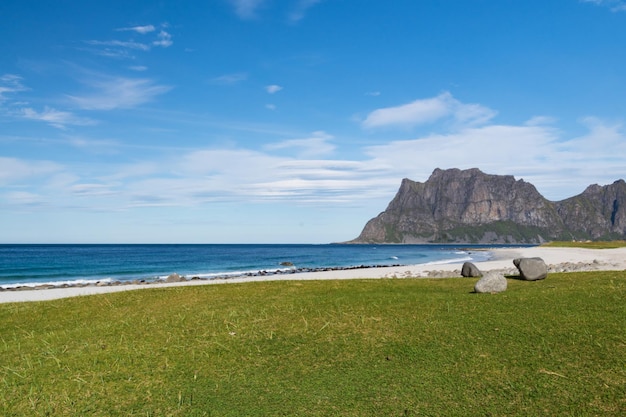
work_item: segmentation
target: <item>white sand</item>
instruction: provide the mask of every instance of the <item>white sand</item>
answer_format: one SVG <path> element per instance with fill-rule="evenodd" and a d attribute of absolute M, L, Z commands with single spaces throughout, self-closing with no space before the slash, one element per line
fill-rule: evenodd
<path fill-rule="evenodd" d="M 442 264 L 428 264 L 393 267 L 370 268 L 301 273 L 290 275 L 273 275 L 210 280 L 197 280 L 178 283 L 149 284 L 145 285 L 95 286 L 49 289 L 38 289 L 0 292 L 0 303 L 50 300 L 71 297 L 150 288 L 161 288 L 177 286 L 206 285 L 275 280 L 306 280 L 374 278 L 406 278 L 436 276 L 459 276 L 462 262 Z M 511 260 L 521 257 L 541 257 L 553 271 L 569 263 L 577 265 L 567 265 L 570 270 L 626 270 L 626 248 L 610 249 L 601 249 L 529 247 L 531 248 L 492 249 L 494 256 L 492 260 L 474 263 L 483 272 L 494 270 L 515 270 Z"/>

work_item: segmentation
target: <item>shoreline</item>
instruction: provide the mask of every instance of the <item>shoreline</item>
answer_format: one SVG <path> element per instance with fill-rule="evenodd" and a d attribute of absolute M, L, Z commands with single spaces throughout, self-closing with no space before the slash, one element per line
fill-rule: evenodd
<path fill-rule="evenodd" d="M 400 278 L 404 279 L 415 278 L 442 278 L 461 277 L 460 270 L 464 261 L 457 262 L 408 265 L 355 267 L 343 268 L 320 268 L 322 270 L 259 274 L 224 278 L 200 279 L 191 279 L 178 282 L 108 283 L 96 285 L 35 288 L 29 289 L 19 288 L 0 290 L 0 303 L 43 301 L 80 296 L 101 294 L 150 288 L 164 288 L 182 286 L 207 285 L 277 280 L 327 280 Z M 494 255 L 487 261 L 472 261 L 482 272 L 499 271 L 506 275 L 517 275 L 517 270 L 511 261 L 516 258 L 533 257 L 541 257 L 549 267 L 549 272 L 565 272 L 611 270 L 626 270 L 626 248 L 608 249 L 592 249 L 532 246 L 532 247 L 500 248 L 488 249 Z"/>

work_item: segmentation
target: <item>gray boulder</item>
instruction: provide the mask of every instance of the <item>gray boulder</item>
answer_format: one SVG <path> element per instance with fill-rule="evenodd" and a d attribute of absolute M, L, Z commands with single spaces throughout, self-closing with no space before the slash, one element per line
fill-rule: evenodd
<path fill-rule="evenodd" d="M 174 273 L 173 273 L 166 278 L 165 282 L 167 283 L 171 283 L 182 282 L 186 281 L 186 278 L 183 276 L 178 275 L 180 274 Z"/>
<path fill-rule="evenodd" d="M 473 263 L 469 262 L 465 262 L 462 267 L 461 271 L 461 275 L 464 277 L 480 277 L 483 275 L 481 272 Z"/>
<path fill-rule="evenodd" d="M 507 288 L 507 280 L 502 274 L 495 271 L 490 271 L 485 274 L 475 285 L 474 290 L 477 293 L 497 293 L 505 291 Z"/>
<path fill-rule="evenodd" d="M 519 272 L 522 279 L 529 281 L 544 280 L 547 276 L 548 272 L 548 268 L 546 264 L 542 258 L 537 257 L 533 258 L 518 258 L 513 260 L 513 264 L 515 265 Z"/>

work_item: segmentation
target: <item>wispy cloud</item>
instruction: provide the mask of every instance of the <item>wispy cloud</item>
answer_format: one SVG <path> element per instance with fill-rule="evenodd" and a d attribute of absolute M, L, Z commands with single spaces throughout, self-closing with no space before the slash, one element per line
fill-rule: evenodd
<path fill-rule="evenodd" d="M 580 123 L 587 128 L 588 132 L 582 136 L 563 142 L 563 148 L 571 152 L 573 162 L 580 165 L 576 170 L 586 169 L 587 160 L 601 160 L 605 161 L 607 170 L 622 164 L 623 159 L 623 155 L 626 155 L 626 136 L 623 123 L 619 122 L 609 122 L 593 116 L 581 118 Z"/>
<path fill-rule="evenodd" d="M 96 123 L 95 121 L 87 118 L 79 117 L 70 112 L 58 110 L 46 106 L 43 111 L 37 111 L 29 107 L 23 108 L 20 109 L 18 114 L 23 118 L 33 120 L 45 122 L 56 128 L 64 129 L 68 125 L 82 125 L 80 126 L 92 125 Z"/>
<path fill-rule="evenodd" d="M 284 88 L 281 86 L 277 85 L 273 84 L 275 85 L 269 85 L 265 87 L 265 90 L 270 94 L 274 94 L 282 90 Z"/>
<path fill-rule="evenodd" d="M 331 201 L 346 203 L 369 198 L 380 193 L 381 188 L 387 192 L 387 187 L 380 187 L 388 178 L 377 178 L 377 172 L 363 162 L 314 159 L 302 160 L 245 149 L 206 149 L 191 152 L 176 159 L 176 163 L 168 165 L 176 170 L 178 176 L 164 175 L 140 180 L 127 187 L 132 196 L 131 200 L 143 205 L 197 205 L 216 201 L 245 202 L 276 201 L 289 201 L 296 204 L 326 204 Z M 160 196 L 157 202 L 151 196 Z"/>
<path fill-rule="evenodd" d="M 200 206 L 218 201 L 238 203 L 277 201 L 297 205 L 345 207 L 384 206 L 404 177 L 425 181 L 434 168 L 479 168 L 490 174 L 511 174 L 535 184 L 541 193 L 551 199 L 561 199 L 580 193 L 590 182 L 609 183 L 624 176 L 623 156 L 626 152 L 626 134 L 623 124 L 590 117 L 580 119 L 587 133 L 576 137 L 568 137 L 554 126 L 550 118 L 541 115 L 518 125 L 495 124 L 488 120 L 480 125 L 465 124 L 454 130 L 349 150 L 351 157 L 339 159 L 343 139 L 323 130 L 278 141 L 256 149 L 239 147 L 233 141 L 223 148 L 155 148 L 132 164 L 115 161 L 105 164 L 80 164 L 64 167 L 43 161 L 0 158 L 0 183 L 28 194 L 13 195 L 15 204 L 38 200 L 49 204 L 83 206 L 88 203 L 92 210 L 121 210 L 147 206 Z M 475 118 L 482 106 L 457 104 L 450 110 L 440 112 L 454 118 Z M 98 149 L 97 142 L 81 136 L 72 145 Z M 27 180 L 47 177 L 55 178 L 47 182 Z M 458 116 L 459 108 L 471 116 Z M 233 130 L 233 136 L 248 134 Z M 101 148 L 106 149 L 108 144 L 101 142 Z"/>
<path fill-rule="evenodd" d="M 397 106 L 378 109 L 370 112 L 362 123 L 363 127 L 368 128 L 391 127 L 397 126 L 408 127 L 425 124 L 432 123 L 446 117 L 452 117 L 459 123 L 472 125 L 485 123 L 495 116 L 496 112 L 488 108 L 478 104 L 464 104 L 457 100 L 447 91 L 433 98 L 419 99 L 409 103 Z"/>
<path fill-rule="evenodd" d="M 96 154 L 119 154 L 121 146 L 119 142 L 111 140 L 95 139 L 75 135 L 69 136 L 69 135 L 58 141 L 61 143 L 79 149 L 87 153 Z"/>
<path fill-rule="evenodd" d="M 107 57 L 121 59 L 133 58 L 131 51 L 141 51 L 145 52 L 149 51 L 154 47 L 161 47 L 165 48 L 169 47 L 173 44 L 172 35 L 165 30 L 169 25 L 163 24 L 155 37 L 150 40 L 149 38 L 142 41 L 138 41 L 132 38 L 124 40 L 115 39 L 111 40 L 88 40 L 83 43 L 93 48 L 91 52 Z M 140 26 L 128 27 L 116 29 L 117 32 L 133 32 L 142 35 L 146 35 L 158 30 L 154 25 Z"/>
<path fill-rule="evenodd" d="M 0 102 L 6 100 L 6 94 L 10 93 L 14 93 L 29 90 L 22 83 L 22 77 L 12 74 L 5 74 L 0 77 Z"/>
<path fill-rule="evenodd" d="M 298 157 L 307 159 L 313 157 L 317 157 L 330 154 L 336 149 L 336 146 L 329 142 L 334 138 L 332 136 L 323 131 L 315 131 L 310 137 L 298 139 L 291 139 L 279 142 L 271 143 L 265 146 L 265 149 L 271 151 L 275 150 L 296 149 Z"/>
<path fill-rule="evenodd" d="M 235 12 L 238 17 L 244 20 L 250 20 L 258 17 L 258 11 L 262 8 L 272 3 L 267 0 L 228 0 L 233 7 Z M 310 8 L 320 3 L 325 0 L 295 0 L 292 3 L 287 16 L 287 21 L 293 25 L 303 19 Z"/>
<path fill-rule="evenodd" d="M 93 93 L 84 95 L 69 95 L 68 98 L 76 105 L 82 109 L 91 110 L 111 110 L 121 108 L 131 108 L 153 100 L 157 96 L 165 93 L 171 90 L 170 86 L 156 84 L 153 80 L 147 79 L 116 77 L 99 77 L 100 79 L 93 81 L 87 83 L 91 89 L 95 90 Z"/>
<path fill-rule="evenodd" d="M 156 30 L 155 26 L 151 25 L 144 25 L 142 26 L 138 26 L 119 28 L 115 30 L 120 31 L 132 31 L 136 32 L 140 34 L 146 34 L 152 32 Z"/>
<path fill-rule="evenodd" d="M 236 15 L 242 19 L 254 19 L 257 15 L 257 11 L 260 7 L 266 3 L 266 0 L 228 0 L 234 8 Z"/>
<path fill-rule="evenodd" d="M 96 46 L 117 47 L 125 49 L 130 49 L 146 51 L 150 50 L 150 46 L 147 44 L 138 42 L 130 41 L 123 41 L 113 40 L 107 41 L 90 40 L 84 42 L 89 45 Z"/>
<path fill-rule="evenodd" d="M 426 178 L 434 167 L 447 168 L 467 168 L 478 167 L 486 172 L 494 174 L 513 174 L 532 182 L 547 198 L 560 199 L 579 194 L 588 183 L 581 182 L 581 178 L 604 184 L 612 182 L 625 172 L 619 156 L 626 154 L 626 136 L 621 124 L 609 124 L 594 118 L 585 118 L 584 123 L 588 125 L 589 133 L 574 139 L 565 138 L 560 131 L 551 126 L 534 124 L 514 125 L 490 125 L 466 128 L 447 134 L 435 134 L 411 140 L 395 141 L 386 144 L 369 147 L 366 152 L 371 158 L 372 164 L 386 166 L 397 175 L 411 172 L 413 178 Z"/>
<path fill-rule="evenodd" d="M 619 12 L 626 11 L 626 0 L 580 0 L 580 2 L 585 3 L 590 3 L 609 8 L 613 12 Z"/>
<path fill-rule="evenodd" d="M 218 195 L 225 190 L 237 189 L 236 197 L 231 193 L 230 198 L 254 198 L 285 199 L 316 204 L 331 201 L 353 202 L 386 195 L 397 187 L 401 178 L 408 177 L 423 182 L 435 168 L 467 168 L 478 167 L 491 174 L 513 174 L 534 183 L 548 198 L 559 199 L 580 193 L 588 183 L 581 183 L 581 178 L 600 183 L 610 183 L 624 174 L 621 156 L 626 154 L 626 136 L 622 125 L 586 117 L 583 122 L 588 128 L 588 133 L 578 138 L 568 139 L 563 137 L 562 132 L 550 126 L 500 125 L 491 124 L 463 128 L 451 133 L 431 135 L 410 140 L 401 140 L 364 148 L 365 159 L 339 160 L 327 159 L 334 151 L 333 136 L 324 132 L 316 132 L 308 137 L 277 142 L 265 147 L 263 152 L 247 150 L 209 150 L 193 152 L 181 160 L 185 167 L 178 170 L 190 181 L 208 178 L 202 187 L 204 195 Z M 212 191 L 212 183 L 221 185 Z M 524 144 L 524 151 L 520 153 L 520 144 Z M 293 155 L 285 154 L 285 151 L 295 151 Z"/>
<path fill-rule="evenodd" d="M 65 129 L 67 125 L 74 125 L 81 126 L 92 125 L 96 123 L 94 120 L 87 118 L 78 116 L 72 112 L 56 109 L 45 105 L 42 111 L 38 111 L 24 102 L 7 97 L 8 94 L 17 93 L 29 90 L 22 82 L 22 77 L 11 74 L 0 75 L 0 103 L 4 102 L 5 106 L 0 108 L 0 112 L 6 116 L 13 119 L 23 119 L 44 122 L 56 128 Z"/>
<path fill-rule="evenodd" d="M 172 37 L 169 33 L 163 30 L 161 30 L 157 36 L 157 40 L 153 41 L 152 45 L 166 48 L 172 45 L 173 44 Z"/>
<path fill-rule="evenodd" d="M 78 183 L 80 184 L 75 184 L 69 187 L 69 192 L 79 197 L 107 197 L 115 194 L 116 192 L 112 189 L 110 185 L 106 184 L 94 183 Z"/>
<path fill-rule="evenodd" d="M 530 126 L 534 126 L 551 125 L 555 123 L 556 119 L 552 117 L 548 116 L 534 116 L 524 123 L 526 124 L 524 125 Z"/>
<path fill-rule="evenodd" d="M 291 23 L 295 23 L 301 20 L 305 17 L 306 13 L 309 9 L 317 4 L 321 3 L 324 0 L 298 0 L 296 4 L 293 9 L 289 14 L 288 18 Z"/>
<path fill-rule="evenodd" d="M 0 157 L 0 184 L 5 185 L 19 183 L 25 180 L 31 180 L 35 178 L 42 178 L 62 171 L 63 167 L 55 162 L 36 160 L 26 160 L 14 158 Z"/>
<path fill-rule="evenodd" d="M 0 199 L 5 200 L 6 204 L 11 206 L 26 207 L 32 207 L 45 206 L 47 205 L 45 196 L 40 195 L 32 192 L 22 191 L 10 191 L 2 195 L 0 193 Z"/>
<path fill-rule="evenodd" d="M 231 85 L 239 83 L 248 79 L 248 74 L 243 72 L 238 72 L 236 73 L 226 74 L 216 77 L 215 77 L 208 81 L 212 84 L 221 85 Z"/>

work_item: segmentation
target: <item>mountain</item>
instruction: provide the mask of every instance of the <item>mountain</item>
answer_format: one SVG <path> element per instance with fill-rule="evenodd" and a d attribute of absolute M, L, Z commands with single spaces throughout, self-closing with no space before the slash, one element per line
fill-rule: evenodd
<path fill-rule="evenodd" d="M 516 179 L 512 176 L 488 175 L 475 168 L 466 170 L 452 169 L 444 170 L 436 169 L 425 183 L 403 179 L 400 188 L 386 210 L 368 222 L 359 236 L 348 243 L 537 243 L 552 240 L 590 239 L 594 240 L 626 238 L 626 183 L 621 179 L 608 186 L 591 185 L 580 195 L 557 202 L 550 201 L 543 197 L 532 184 Z"/>

